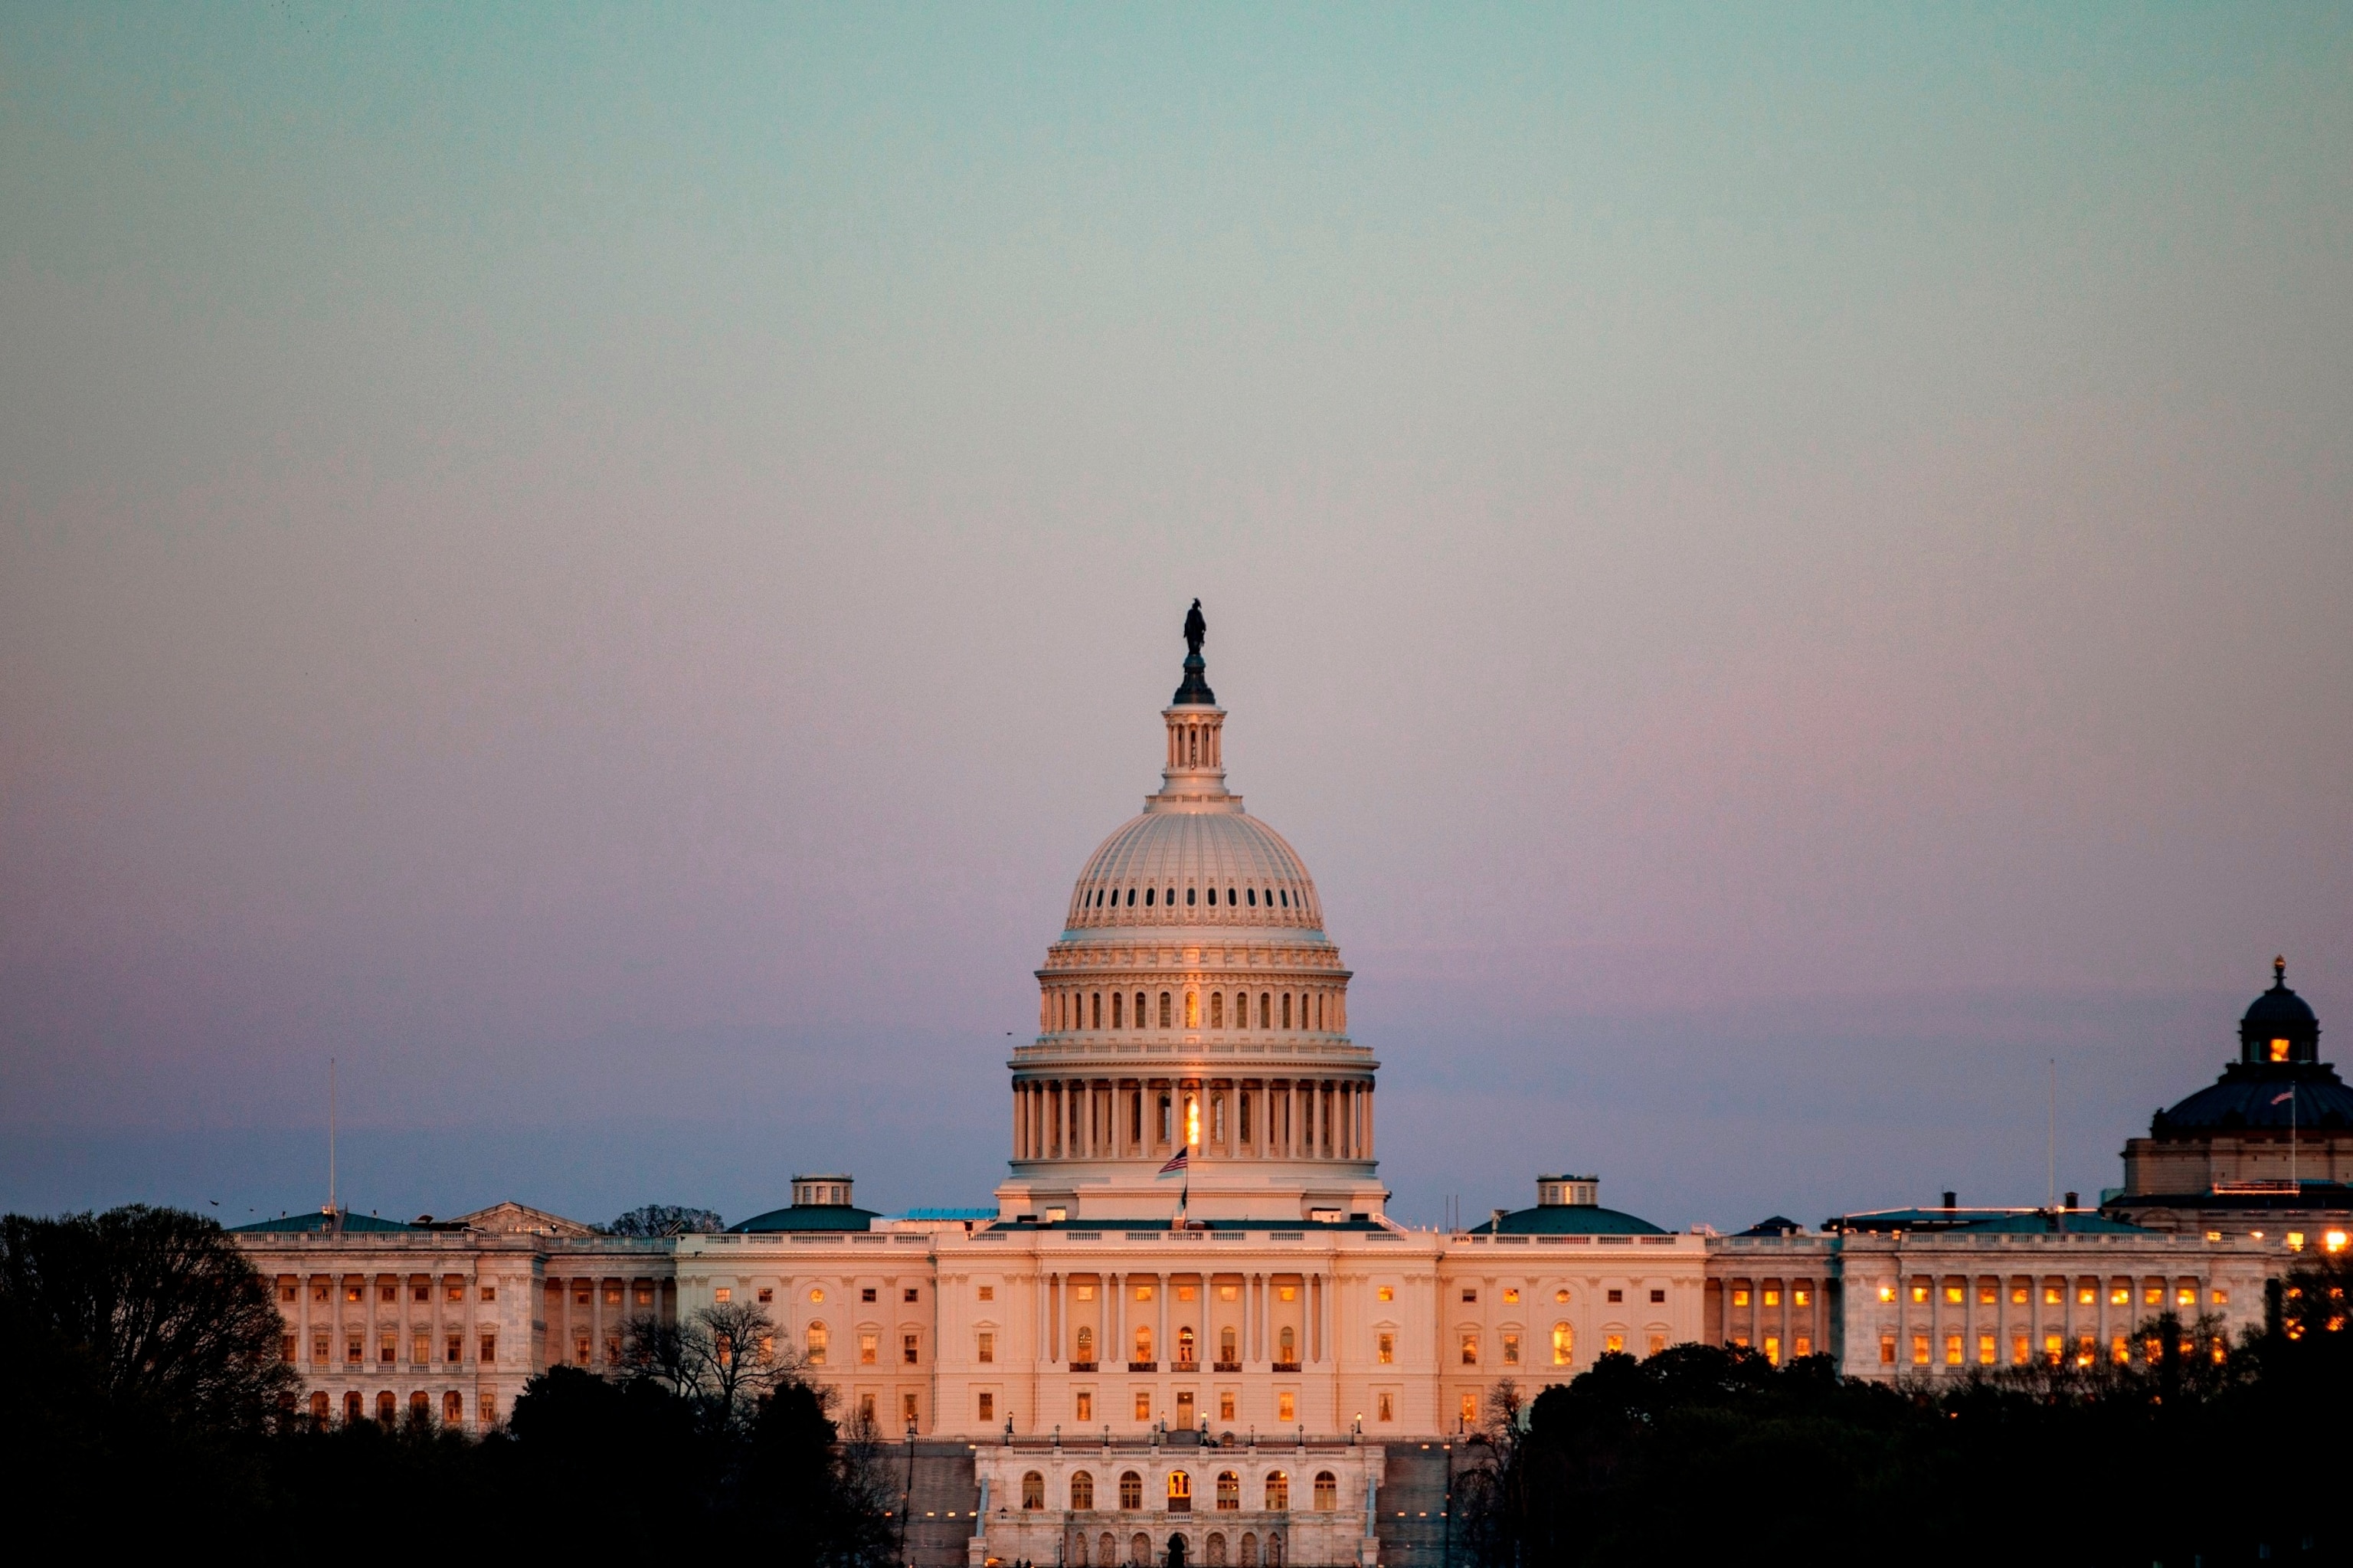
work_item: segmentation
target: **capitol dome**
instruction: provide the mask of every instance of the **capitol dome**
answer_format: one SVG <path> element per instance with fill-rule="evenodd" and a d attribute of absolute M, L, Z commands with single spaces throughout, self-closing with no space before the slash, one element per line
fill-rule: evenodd
<path fill-rule="evenodd" d="M 1153 1220 L 1191 1194 L 1191 1214 L 1206 1220 L 1262 1215 L 1287 1221 L 1377 1213 L 1386 1196 L 1374 1176 L 1374 1060 L 1346 1035 L 1347 971 L 1324 927 L 1324 911 L 1303 858 L 1277 831 L 1249 814 L 1225 782 L 1221 708 L 1208 683 L 1200 647 L 1206 630 L 1197 602 L 1187 622 L 1185 677 L 1163 716 L 1162 786 L 1085 861 L 1039 980 L 1039 1035 L 1014 1052 L 1014 1177 L 998 1193 L 1007 1219 L 1051 1224 L 1098 1218 Z M 1158 1179 L 1181 1169 L 1187 1181 L 1174 1192 Z"/>

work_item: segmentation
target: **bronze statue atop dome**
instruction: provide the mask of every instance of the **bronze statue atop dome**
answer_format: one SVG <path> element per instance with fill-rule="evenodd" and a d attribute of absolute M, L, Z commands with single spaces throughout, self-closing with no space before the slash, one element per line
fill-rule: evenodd
<path fill-rule="evenodd" d="M 1200 599 L 1194 598 L 1184 624 L 1183 634 L 1188 647 L 1188 657 L 1200 658 L 1206 633 L 1206 622 L 1201 612 Z"/>
<path fill-rule="evenodd" d="M 1206 634 L 1206 621 L 1201 612 L 1200 600 L 1195 598 L 1184 622 L 1184 633 L 1189 652 L 1184 662 L 1184 678 L 1173 699 L 1173 705 L 1215 706 L 1216 697 L 1205 681 L 1205 662 L 1201 651 Z"/>

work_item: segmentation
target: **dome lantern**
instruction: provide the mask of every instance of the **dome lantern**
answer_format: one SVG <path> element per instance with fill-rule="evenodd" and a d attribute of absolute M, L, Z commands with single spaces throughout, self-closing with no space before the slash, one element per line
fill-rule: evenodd
<path fill-rule="evenodd" d="M 2242 1065 L 2316 1063 L 2319 1023 L 2311 1007 L 2284 984 L 2285 959 L 2282 956 L 2274 959 L 2274 984 L 2248 1007 L 2240 1024 Z"/>

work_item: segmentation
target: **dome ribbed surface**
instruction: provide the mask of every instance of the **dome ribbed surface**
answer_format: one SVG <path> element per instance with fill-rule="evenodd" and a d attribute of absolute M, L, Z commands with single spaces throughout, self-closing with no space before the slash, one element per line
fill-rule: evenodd
<path fill-rule="evenodd" d="M 1067 921 L 1070 927 L 1203 925 L 1322 929 L 1321 906 L 1303 860 L 1272 828 L 1240 811 L 1152 811 L 1136 816 L 1109 836 L 1090 858 L 1075 887 Z"/>

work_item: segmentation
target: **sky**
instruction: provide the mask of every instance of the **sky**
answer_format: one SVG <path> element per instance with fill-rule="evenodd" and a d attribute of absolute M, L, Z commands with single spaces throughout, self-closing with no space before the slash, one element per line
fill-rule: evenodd
<path fill-rule="evenodd" d="M 1539 1171 L 1599 1171 L 1604 1202 L 1676 1227 L 1933 1202 L 2034 1203 L 2118 1182 L 2122 1142 L 2216 1074 L 2277 952 L 2334 1039 L 2353 1004 L 2353 12 L 2340 6 L 164 6 L 0 5 L 0 1208 L 180 1202 L 236 1223 L 324 1200 L 329 1060 L 336 1065 L 338 1196 L 361 1212 L 453 1213 L 509 1197 L 595 1221 L 650 1201 L 747 1215 L 784 1202 L 794 1171 L 849 1170 L 868 1207 L 987 1203 L 1008 1150 L 1007 1050 L 1035 1026 L 1035 969 L 1087 853 L 1154 789 L 1186 604 L 1202 599 L 1232 785 L 1306 857 L 1353 980 L 1351 1027 L 1381 1060 L 1382 1171 L 1408 1223 L 1528 1203 Z"/>

